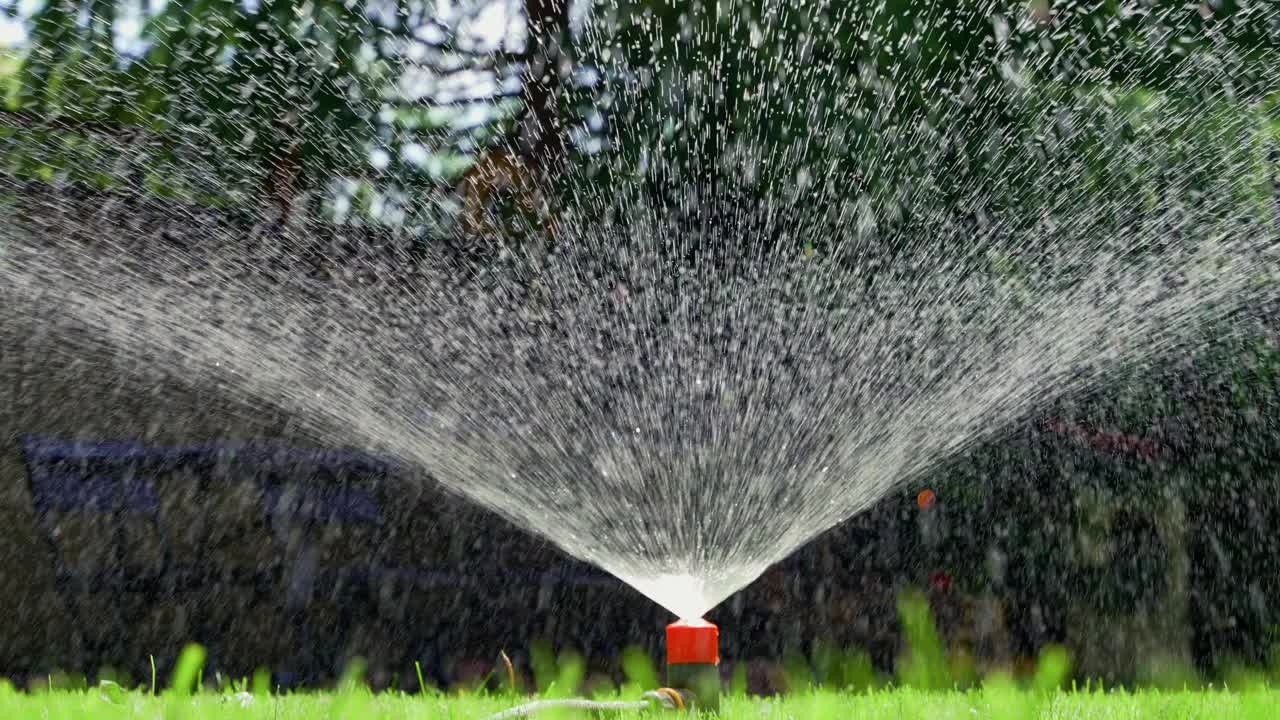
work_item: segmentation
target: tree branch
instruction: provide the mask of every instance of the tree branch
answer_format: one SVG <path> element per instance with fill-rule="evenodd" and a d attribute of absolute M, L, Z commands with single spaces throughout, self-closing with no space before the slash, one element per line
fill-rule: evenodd
<path fill-rule="evenodd" d="M 563 87 L 560 65 L 569 36 L 569 0 L 525 0 L 529 59 L 522 80 L 524 104 L 519 121 L 519 148 L 531 167 L 537 174 L 547 174 L 564 159 L 566 147 L 565 129 L 561 118 Z"/>

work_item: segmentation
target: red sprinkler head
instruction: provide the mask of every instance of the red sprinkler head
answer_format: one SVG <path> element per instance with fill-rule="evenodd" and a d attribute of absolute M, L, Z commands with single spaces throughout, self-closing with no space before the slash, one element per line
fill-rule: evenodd
<path fill-rule="evenodd" d="M 706 664 L 719 665 L 718 642 L 718 626 L 700 618 L 699 620 L 682 620 L 668 625 L 666 630 L 667 644 L 667 664 Z"/>
<path fill-rule="evenodd" d="M 668 684 L 692 702 L 703 708 L 713 710 L 717 708 L 720 688 L 718 634 L 718 627 L 704 619 L 691 620 L 681 620 L 667 626 L 667 658 Z"/>

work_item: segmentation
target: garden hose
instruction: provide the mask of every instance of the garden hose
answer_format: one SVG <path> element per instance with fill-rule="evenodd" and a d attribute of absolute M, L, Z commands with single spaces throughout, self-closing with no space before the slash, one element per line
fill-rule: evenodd
<path fill-rule="evenodd" d="M 529 716 L 542 711 L 556 709 L 569 709 L 602 712 L 638 711 L 652 709 L 666 709 L 679 710 L 687 707 L 684 693 L 669 687 L 643 693 L 639 701 L 598 701 L 581 698 L 549 699 L 535 701 L 508 709 L 490 716 L 485 720 L 507 720 Z"/>

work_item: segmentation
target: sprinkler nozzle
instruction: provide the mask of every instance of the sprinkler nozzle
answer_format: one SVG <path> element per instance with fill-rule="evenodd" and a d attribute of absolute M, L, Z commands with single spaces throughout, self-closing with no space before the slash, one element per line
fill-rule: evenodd
<path fill-rule="evenodd" d="M 668 685 L 680 692 L 685 701 L 685 707 L 694 706 L 713 710 L 717 709 L 720 690 L 718 626 L 701 619 L 693 620 L 681 620 L 666 626 Z"/>

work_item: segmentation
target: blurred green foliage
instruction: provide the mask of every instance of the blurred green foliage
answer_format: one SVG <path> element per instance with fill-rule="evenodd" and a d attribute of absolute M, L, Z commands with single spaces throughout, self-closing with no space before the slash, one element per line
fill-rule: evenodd
<path fill-rule="evenodd" d="M 907 686 L 931 690 L 950 689 L 955 683 L 948 665 L 942 640 L 928 604 L 923 595 L 916 591 L 907 591 L 898 600 L 898 611 L 906 646 L 905 655 L 899 662 L 897 670 L 900 683 Z"/>
<path fill-rule="evenodd" d="M 198 679 L 202 673 L 206 657 L 206 650 L 198 644 L 190 644 L 184 648 L 178 658 L 170 685 L 171 691 L 179 695 L 187 695 L 198 690 Z"/>
<path fill-rule="evenodd" d="M 355 184 L 358 204 L 370 205 L 369 189 L 399 193 L 436 189 L 455 180 L 468 163 L 459 145 L 484 141 L 490 127 L 460 131 L 453 126 L 462 109 L 425 101 L 406 105 L 396 91 L 404 63 L 395 53 L 424 19 L 421 4 L 282 0 L 171 0 L 146 19 L 132 46 L 120 46 L 115 31 L 126 4 L 117 0 L 48 0 L 29 19 L 29 41 L 0 55 L 0 78 L 5 104 L 0 116 L 0 146 L 6 159 L 4 170 L 39 180 L 66 180 L 98 189 L 133 187 L 155 195 L 208 205 L 251 209 L 324 199 L 336 183 Z M 420 142 L 437 150 L 431 161 L 421 166 L 403 163 L 396 145 L 386 148 L 389 168 L 374 164 L 370 157 L 394 137 L 396 143 Z M 500 121 L 514 110 L 502 103 L 492 113 Z"/>
<path fill-rule="evenodd" d="M 725 133 L 762 146 L 806 136 L 805 153 L 761 182 L 761 192 L 778 192 L 792 185 L 807 162 L 822 162 L 833 176 L 856 178 L 867 193 L 921 176 L 918 148 L 902 140 L 905 127 L 923 128 L 957 147 L 943 159 L 955 173 L 983 173 L 992 149 L 984 139 L 954 131 L 966 124 L 966 113 L 990 121 L 1015 122 L 1024 109 L 991 89 L 1008 84 L 1008 68 L 1020 68 L 1037 87 L 1051 80 L 1069 91 L 1103 83 L 1154 95 L 1173 88 L 1201 49 L 1229 51 L 1243 59 L 1234 95 L 1242 96 L 1255 78 L 1248 70 L 1275 61 L 1275 32 L 1249 20 L 1236 0 L 1215 3 L 1212 14 L 1192 13 L 1184 3 L 1150 2 L 1141 13 L 1113 0 L 1079 3 L 1000 0 L 994 3 L 935 2 L 923 7 L 903 0 L 868 3 L 840 0 L 815 5 L 746 0 L 626 0 L 596 8 L 598 24 L 611 37 L 609 57 L 581 57 L 616 78 L 638 68 L 681 79 L 682 92 L 702 93 L 685 107 L 670 83 L 654 82 L 650 99 L 605 91 L 596 98 L 617 115 L 668 109 L 672 123 L 632 137 L 615 153 L 636 154 L 665 137 L 691 170 L 701 166 Z M 59 148 L 28 160 L 21 173 L 42 179 L 66 172 L 91 185 L 109 184 L 113 138 L 52 142 L 49 133 L 83 135 L 86 127 L 146 134 L 153 191 L 202 202 L 260 203 L 264 195 L 322 190 L 336 178 L 377 177 L 407 187 L 432 187 L 455 178 L 466 161 L 435 142 L 444 159 L 433 172 L 403 172 L 373 172 L 368 156 L 394 133 L 423 131 L 439 140 L 455 111 L 391 98 L 402 67 L 382 50 L 409 36 L 431 15 L 430 6 L 397 0 L 391 14 L 368 2 L 269 0 L 247 5 L 237 0 L 171 0 L 142 29 L 143 48 L 121 53 L 112 42 L 124 6 L 116 0 L 50 0 L 32 15 L 30 41 L 20 60 L 12 50 L 0 60 L 10 119 L 41 128 L 25 142 Z M 789 102 L 759 113 L 760 95 L 783 64 L 799 62 L 829 73 L 848 87 L 824 89 L 811 103 Z M 472 138 L 507 134 L 514 100 Z M 196 163 L 227 170 L 206 178 L 183 177 L 177 169 Z M 1222 113 L 1254 112 L 1224 99 L 1216 103 Z M 951 182 L 929 188 L 934 195 L 957 191 L 965 183 Z M 715 61 L 714 92 L 694 91 L 713 81 L 706 72 Z M 633 107 L 609 105 L 626 95 Z M 1104 158 L 1085 146 L 1077 152 Z"/>

